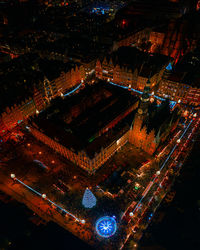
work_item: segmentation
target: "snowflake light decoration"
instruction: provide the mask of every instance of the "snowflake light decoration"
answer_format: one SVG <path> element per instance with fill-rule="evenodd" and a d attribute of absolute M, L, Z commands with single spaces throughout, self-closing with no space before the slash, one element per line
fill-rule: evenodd
<path fill-rule="evenodd" d="M 104 216 L 97 220 L 96 225 L 96 230 L 98 235 L 105 238 L 108 238 L 115 234 L 117 227 L 116 221 L 115 221 L 114 217 Z"/>

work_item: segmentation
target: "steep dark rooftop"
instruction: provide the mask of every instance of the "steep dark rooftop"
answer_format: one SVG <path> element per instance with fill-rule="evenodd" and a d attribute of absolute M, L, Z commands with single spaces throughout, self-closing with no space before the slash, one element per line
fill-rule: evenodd
<path fill-rule="evenodd" d="M 63 100 L 59 98 L 53 102 L 51 106 L 37 117 L 32 120 L 33 127 L 34 125 L 41 129 L 43 133 L 56 140 L 61 144 L 70 149 L 71 147 L 75 152 L 82 150 L 87 152 L 88 156 L 93 157 L 95 153 L 100 151 L 102 147 L 104 147 L 120 136 L 120 135 L 124 129 L 128 129 L 130 123 L 125 118 L 113 129 L 104 134 L 100 135 L 98 132 L 114 119 L 134 104 L 137 100 L 137 98 L 131 95 L 128 91 L 120 89 L 118 87 L 107 84 L 106 82 L 101 81 L 93 86 L 88 86 L 78 94 L 74 96 L 68 97 Z M 81 113 L 80 113 L 70 121 L 65 120 L 70 116 L 70 110 L 74 110 L 75 107 L 76 112 L 81 108 Z M 79 109 L 77 105 L 80 105 Z"/>

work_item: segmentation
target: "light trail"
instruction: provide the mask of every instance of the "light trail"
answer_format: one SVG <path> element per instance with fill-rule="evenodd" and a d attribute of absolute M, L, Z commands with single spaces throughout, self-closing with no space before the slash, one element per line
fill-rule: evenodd
<path fill-rule="evenodd" d="M 49 199 L 50 198 L 45 198 L 46 201 L 47 199 L 47 201 L 55 206 L 66 213 L 67 214 L 71 216 L 77 221 L 81 222 L 81 224 L 83 220 L 78 218 L 74 215 L 57 204 Z M 14 180 L 18 182 L 30 190 L 34 193 L 41 197 L 42 199 L 42 195 L 44 194 L 42 194 L 29 186 L 17 178 L 15 176 Z M 85 223 L 85 220 L 84 221 Z"/>

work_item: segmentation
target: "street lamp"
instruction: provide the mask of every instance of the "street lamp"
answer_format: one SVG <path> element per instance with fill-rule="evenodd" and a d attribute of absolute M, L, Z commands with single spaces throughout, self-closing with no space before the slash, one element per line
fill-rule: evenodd
<path fill-rule="evenodd" d="M 15 174 L 12 174 L 10 175 L 13 180 L 15 178 Z"/>
<path fill-rule="evenodd" d="M 151 104 L 154 100 L 153 96 L 151 99 L 150 97 L 150 99 Z"/>
<path fill-rule="evenodd" d="M 158 171 L 157 170 L 156 175 L 160 175 L 160 171 Z"/>
<path fill-rule="evenodd" d="M 177 141 L 178 145 L 179 144 L 181 140 L 179 138 Z"/>
<path fill-rule="evenodd" d="M 42 153 L 40 150 L 39 152 L 40 156 Z"/>
<path fill-rule="evenodd" d="M 181 100 L 179 98 L 178 103 L 181 103 Z"/>
<path fill-rule="evenodd" d="M 194 116 L 192 117 L 197 117 L 197 113 L 196 113 L 192 115 Z"/>
<path fill-rule="evenodd" d="M 82 224 L 85 224 L 85 220 L 83 218 L 81 221 Z"/>
<path fill-rule="evenodd" d="M 129 215 L 131 218 L 133 216 L 133 212 L 130 212 Z"/>
<path fill-rule="evenodd" d="M 42 198 L 45 199 L 46 198 L 46 194 L 42 194 Z"/>
<path fill-rule="evenodd" d="M 30 147 L 30 143 L 28 143 L 27 146 Z"/>

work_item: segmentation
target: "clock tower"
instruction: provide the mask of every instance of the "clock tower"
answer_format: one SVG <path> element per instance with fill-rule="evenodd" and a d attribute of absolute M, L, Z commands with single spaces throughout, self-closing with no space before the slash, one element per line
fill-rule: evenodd
<path fill-rule="evenodd" d="M 142 96 L 141 96 L 139 105 L 138 110 L 138 112 L 137 110 L 138 114 L 146 116 L 148 113 L 149 99 L 150 99 L 149 97 L 151 89 L 150 86 L 151 88 L 151 83 L 149 79 L 148 79 L 144 88 Z"/>
<path fill-rule="evenodd" d="M 137 111 L 137 113 L 136 113 L 132 124 L 131 127 L 129 135 L 129 139 L 130 143 L 134 144 L 136 147 L 141 148 L 144 142 L 146 137 L 146 132 L 144 127 L 143 129 L 143 124 L 146 118 L 147 119 L 148 119 L 148 115 L 149 101 L 150 97 L 149 99 L 151 88 L 151 83 L 149 79 L 148 79 L 144 88 L 142 96 L 141 96 Z"/>

